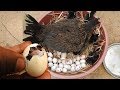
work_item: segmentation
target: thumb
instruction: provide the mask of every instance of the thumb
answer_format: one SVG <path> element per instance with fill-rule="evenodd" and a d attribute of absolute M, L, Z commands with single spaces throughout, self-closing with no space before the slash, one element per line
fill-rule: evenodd
<path fill-rule="evenodd" d="M 16 67 L 15 72 L 19 72 L 25 69 L 25 62 L 24 58 L 18 58 L 16 63 Z"/>
<path fill-rule="evenodd" d="M 31 44 L 31 42 L 29 41 L 25 41 L 27 42 L 24 42 L 20 44 L 16 45 L 12 47 L 5 47 L 13 51 L 18 53 L 22 53 L 27 46 Z"/>

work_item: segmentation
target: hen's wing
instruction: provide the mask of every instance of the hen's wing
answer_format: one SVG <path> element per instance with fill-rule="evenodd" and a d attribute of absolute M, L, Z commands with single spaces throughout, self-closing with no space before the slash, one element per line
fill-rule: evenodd
<path fill-rule="evenodd" d="M 85 30 L 84 32 L 82 28 L 83 22 L 80 21 L 76 19 L 67 19 L 62 21 L 61 21 L 53 24 L 49 26 L 48 25 L 46 29 L 49 29 L 50 33 L 49 31 L 46 35 L 45 41 L 44 42 L 46 46 L 47 44 L 47 47 L 61 52 L 76 52 L 80 50 L 81 48 L 82 47 L 83 47 L 85 41 L 86 35 Z M 49 30 L 44 30 L 47 31 Z"/>
<path fill-rule="evenodd" d="M 26 23 L 26 29 L 24 31 L 25 34 L 32 35 L 28 37 L 23 39 L 23 41 L 31 41 L 33 43 L 38 43 L 42 42 L 43 38 L 43 30 L 44 26 L 38 23 L 35 19 L 35 17 L 34 19 L 31 15 L 27 14 L 26 17 L 28 18 L 25 19 Z M 39 38 L 38 39 L 38 37 L 39 37 Z"/>

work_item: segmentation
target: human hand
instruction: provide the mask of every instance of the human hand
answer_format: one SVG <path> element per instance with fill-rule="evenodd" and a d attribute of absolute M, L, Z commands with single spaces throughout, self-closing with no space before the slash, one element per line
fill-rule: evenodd
<path fill-rule="evenodd" d="M 19 78 L 23 79 L 27 78 L 31 79 L 30 78 L 32 79 L 33 77 L 30 76 L 26 73 L 25 73 L 21 75 L 17 75 L 12 73 L 16 73 L 21 71 L 25 69 L 25 61 L 23 56 L 22 53 L 27 46 L 31 44 L 31 42 L 27 41 L 25 42 L 24 42 L 18 45 L 16 45 L 12 47 L 5 47 L 7 48 L 0 47 L 0 74 L 2 77 L 3 78 Z M 46 69 L 46 72 L 42 75 L 39 77 L 36 78 L 38 79 L 50 79 L 50 74 Z M 8 75 L 11 74 L 13 75 Z"/>

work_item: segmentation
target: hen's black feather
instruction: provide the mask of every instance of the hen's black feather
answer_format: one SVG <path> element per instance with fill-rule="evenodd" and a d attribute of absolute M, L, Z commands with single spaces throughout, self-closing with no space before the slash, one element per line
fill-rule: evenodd
<path fill-rule="evenodd" d="M 96 12 L 97 11 L 91 11 L 91 12 L 87 14 L 84 18 L 84 19 L 89 21 L 90 20 L 93 18 Z"/>
<path fill-rule="evenodd" d="M 71 19 L 72 19 L 76 17 L 76 11 L 68 11 L 68 17 L 66 18 Z"/>
<path fill-rule="evenodd" d="M 41 25 L 35 21 L 36 20 L 31 17 L 33 16 L 28 15 L 28 17 L 32 22 L 29 24 L 28 25 L 26 29 L 26 31 L 32 32 L 33 33 L 32 37 L 30 37 L 26 39 L 23 40 L 30 40 L 30 41 L 39 43 L 48 47 L 48 48 L 62 52 L 73 52 L 77 54 L 79 54 L 86 48 L 89 43 L 90 37 L 91 37 L 93 32 L 93 28 L 100 22 L 97 21 L 99 20 L 95 18 L 91 18 L 91 20 L 89 20 L 86 24 L 85 22 L 73 17 L 68 19 L 65 19 L 55 23 L 50 24 L 52 25 L 47 25 L 42 28 L 42 25 Z M 74 16 L 73 11 L 71 16 Z M 70 16 L 70 13 L 69 14 Z"/>
<path fill-rule="evenodd" d="M 37 32 L 41 32 L 42 34 L 42 29 L 40 29 L 44 27 L 38 23 L 31 15 L 28 14 L 25 16 L 29 19 L 24 20 L 27 22 L 26 30 L 23 32 L 26 34 L 33 35 Z"/>

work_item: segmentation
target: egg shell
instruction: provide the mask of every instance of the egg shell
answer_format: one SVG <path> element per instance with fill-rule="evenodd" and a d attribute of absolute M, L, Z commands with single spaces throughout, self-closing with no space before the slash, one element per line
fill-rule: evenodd
<path fill-rule="evenodd" d="M 69 60 L 69 63 L 72 64 L 74 62 L 71 60 Z"/>
<path fill-rule="evenodd" d="M 82 68 L 85 68 L 86 66 L 85 62 L 84 64 L 83 62 L 81 65 Z"/>
<path fill-rule="evenodd" d="M 59 68 L 62 73 L 62 69 L 64 68 Z"/>
<path fill-rule="evenodd" d="M 58 63 L 62 63 L 62 60 L 58 59 Z"/>
<path fill-rule="evenodd" d="M 26 65 L 25 69 L 27 73 L 31 76 L 36 77 L 40 76 L 46 71 L 48 62 L 47 59 L 47 54 L 45 50 L 45 49 L 42 48 L 42 51 L 45 53 L 41 56 L 37 55 L 31 56 L 33 57 L 29 60 L 28 61 L 26 57 L 29 53 L 30 49 L 30 47 L 37 47 L 37 45 L 39 44 L 35 43 L 33 44 L 32 44 L 26 47 L 24 51 L 23 50 L 23 55 L 25 58 Z"/>
<path fill-rule="evenodd" d="M 73 67 L 75 66 L 71 67 L 71 72 L 74 72 L 75 71 L 75 67 Z"/>
<path fill-rule="evenodd" d="M 53 58 L 53 63 L 57 63 L 57 58 Z"/>
<path fill-rule="evenodd" d="M 26 56 L 29 54 L 30 48 L 31 47 L 37 47 L 38 44 L 36 43 L 32 44 L 29 44 L 31 45 L 27 46 L 23 52 L 23 56 L 25 57 L 26 60 Z"/>
<path fill-rule="evenodd" d="M 75 65 L 80 65 L 80 62 L 78 61 L 74 62 L 77 64 Z"/>
<path fill-rule="evenodd" d="M 79 66 L 76 66 L 75 70 L 78 71 L 81 69 L 81 66 L 77 65 Z"/>
<path fill-rule="evenodd" d="M 48 55 L 40 57 L 38 55 L 34 55 L 31 59 L 31 60 L 27 62 L 26 67 L 27 68 L 25 68 L 28 74 L 34 77 L 37 77 L 43 74 L 47 68 L 47 57 L 46 56 Z"/>
<path fill-rule="evenodd" d="M 47 64 L 49 65 L 47 66 L 52 67 L 53 65 L 53 63 L 51 62 Z"/>
<path fill-rule="evenodd" d="M 51 57 L 53 57 L 53 54 L 50 52 L 48 52 L 48 56 Z"/>
<path fill-rule="evenodd" d="M 61 53 L 61 59 L 66 59 L 67 54 L 65 53 Z"/>
<path fill-rule="evenodd" d="M 69 64 L 67 69 L 70 70 L 71 68 L 71 66 Z"/>
<path fill-rule="evenodd" d="M 65 67 L 68 71 L 69 69 L 70 71 L 71 67 L 70 65 L 64 65 L 64 69 Z"/>
<path fill-rule="evenodd" d="M 53 66 L 58 67 L 58 64 L 53 64 Z"/>
<path fill-rule="evenodd" d="M 61 72 L 62 71 L 61 68 L 56 68 L 56 72 Z"/>
<path fill-rule="evenodd" d="M 85 55 L 81 55 L 80 59 L 81 57 L 81 60 L 86 58 L 86 56 Z"/>
<path fill-rule="evenodd" d="M 66 64 L 70 64 L 68 65 L 72 64 L 72 60 L 68 60 L 67 59 Z"/>
<path fill-rule="evenodd" d="M 75 67 L 77 65 L 75 64 L 71 64 L 71 67 Z"/>
<path fill-rule="evenodd" d="M 63 67 L 62 72 L 66 73 L 68 71 L 66 70 L 68 69 L 64 68 Z"/>
<path fill-rule="evenodd" d="M 52 71 L 56 71 L 57 66 L 56 68 L 56 66 L 52 66 L 51 69 Z"/>
<path fill-rule="evenodd" d="M 75 59 L 74 57 L 73 62 L 76 62 L 76 58 Z"/>
<path fill-rule="evenodd" d="M 61 52 L 57 51 L 56 54 L 57 52 L 57 56 L 61 56 Z"/>
<path fill-rule="evenodd" d="M 67 69 L 68 67 L 69 66 L 65 64 L 64 67 L 65 68 Z"/>
<path fill-rule="evenodd" d="M 63 68 L 64 66 L 61 62 L 59 65 L 60 68 Z"/>
<path fill-rule="evenodd" d="M 81 62 L 79 63 L 85 63 L 87 61 L 83 59 L 79 61 Z"/>
<path fill-rule="evenodd" d="M 66 64 L 66 60 L 62 60 L 62 63 L 65 64 Z"/>
<path fill-rule="evenodd" d="M 79 60 L 81 59 L 79 55 L 77 55 L 76 58 L 76 60 L 80 61 Z"/>
<path fill-rule="evenodd" d="M 48 57 L 48 62 L 52 62 L 52 58 L 50 57 Z"/>

